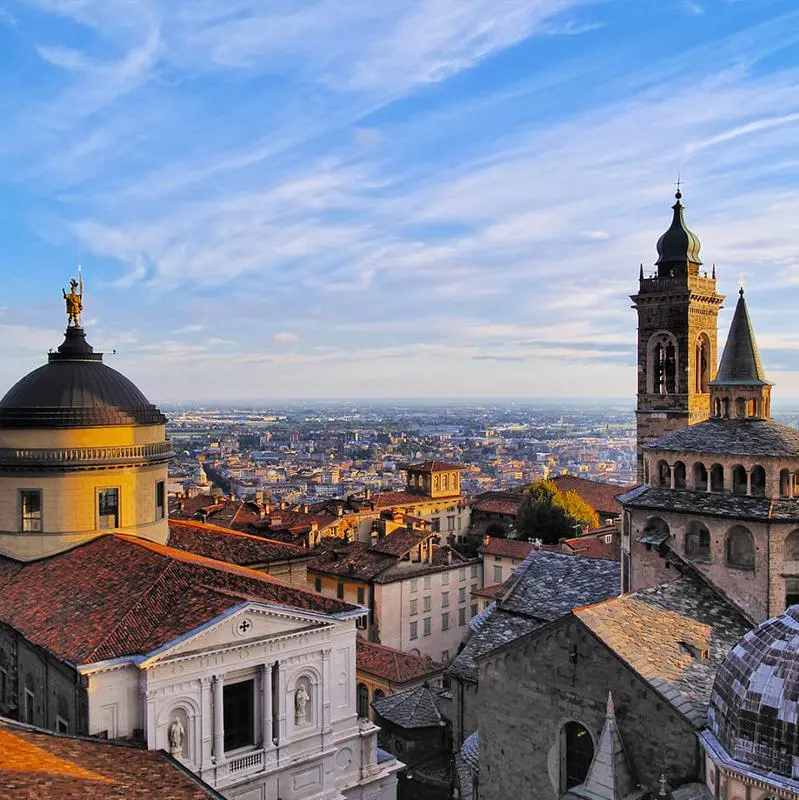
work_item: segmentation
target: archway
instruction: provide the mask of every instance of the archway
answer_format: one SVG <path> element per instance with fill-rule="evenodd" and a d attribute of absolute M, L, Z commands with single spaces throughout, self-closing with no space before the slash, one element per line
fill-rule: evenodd
<path fill-rule="evenodd" d="M 681 460 L 674 463 L 674 488 L 679 489 L 686 489 L 686 466 Z"/>
<path fill-rule="evenodd" d="M 710 343 L 706 334 L 702 333 L 697 340 L 695 358 L 695 367 L 696 381 L 695 388 L 698 393 L 705 393 L 708 391 L 709 373 L 709 363 Z"/>
<path fill-rule="evenodd" d="M 747 476 L 746 471 L 742 465 L 735 465 L 732 470 L 732 493 L 738 495 L 747 495 Z"/>
<path fill-rule="evenodd" d="M 766 492 L 766 473 L 764 468 L 760 465 L 756 465 L 751 472 L 751 494 L 754 496 L 765 496 Z"/>
<path fill-rule="evenodd" d="M 705 465 L 701 462 L 696 462 L 693 466 L 693 486 L 695 490 L 706 491 L 708 487 L 708 473 Z"/>
<path fill-rule="evenodd" d="M 668 464 L 664 459 L 657 462 L 657 482 L 658 486 L 663 487 L 670 488 L 671 484 L 671 471 Z"/>
<path fill-rule="evenodd" d="M 692 521 L 689 525 L 686 535 L 685 542 L 685 550 L 686 556 L 694 560 L 710 560 L 710 532 L 706 525 L 698 521 Z"/>
<path fill-rule="evenodd" d="M 738 569 L 753 570 L 755 565 L 755 555 L 754 540 L 750 531 L 745 526 L 735 525 L 727 533 L 725 545 L 727 565 Z"/>
<path fill-rule="evenodd" d="M 724 472 L 722 464 L 713 464 L 711 468 L 711 492 L 722 492 L 724 489 Z"/>

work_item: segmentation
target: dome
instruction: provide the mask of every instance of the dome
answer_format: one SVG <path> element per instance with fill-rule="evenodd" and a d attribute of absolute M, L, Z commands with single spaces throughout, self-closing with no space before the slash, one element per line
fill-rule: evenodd
<path fill-rule="evenodd" d="M 701 245 L 698 237 L 687 228 L 683 216 L 684 207 L 681 202 L 681 194 L 678 190 L 675 196 L 676 201 L 672 208 L 674 213 L 671 225 L 667 231 L 661 236 L 656 245 L 658 254 L 657 265 L 663 265 L 688 262 L 699 265 L 702 263 L 699 257 Z"/>
<path fill-rule="evenodd" d="M 150 403 L 133 383 L 120 373 L 104 364 L 100 353 L 95 353 L 86 340 L 83 328 L 68 327 L 64 341 L 57 352 L 50 353 L 48 363 L 31 372 L 14 385 L 0 402 L 0 428 L 72 428 L 117 425 L 143 425 L 164 424 L 167 418 Z"/>
<path fill-rule="evenodd" d="M 771 772 L 790 778 L 799 777 L 799 742 L 797 738 L 797 704 L 799 700 L 799 606 L 792 606 L 782 615 L 766 621 L 745 635 L 723 662 L 716 676 L 712 693 L 708 719 L 710 731 L 731 757 L 755 769 Z"/>

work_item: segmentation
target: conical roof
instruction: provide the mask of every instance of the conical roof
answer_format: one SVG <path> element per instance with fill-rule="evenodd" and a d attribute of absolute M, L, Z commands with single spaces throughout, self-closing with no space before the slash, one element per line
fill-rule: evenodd
<path fill-rule="evenodd" d="M 744 297 L 744 291 L 742 287 L 739 292 L 739 296 L 718 372 L 715 380 L 711 382 L 712 386 L 732 385 L 737 386 L 755 386 L 772 385 L 767 379 L 760 359 L 758 347 Z"/>
<path fill-rule="evenodd" d="M 698 237 L 686 226 L 683 215 L 684 207 L 681 202 L 682 193 L 678 191 L 675 196 L 677 202 L 672 206 L 673 212 L 673 218 L 670 227 L 660 238 L 657 243 L 658 260 L 654 263 L 660 265 L 691 262 L 698 265 L 702 263 L 699 257 L 701 245 Z"/>

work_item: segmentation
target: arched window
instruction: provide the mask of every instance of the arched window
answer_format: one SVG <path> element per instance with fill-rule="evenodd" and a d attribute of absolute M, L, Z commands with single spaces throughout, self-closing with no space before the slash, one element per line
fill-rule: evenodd
<path fill-rule="evenodd" d="M 664 535 L 664 541 L 670 534 L 670 529 L 667 523 L 661 517 L 652 517 L 647 520 L 644 529 L 644 534 L 657 535 Z"/>
<path fill-rule="evenodd" d="M 746 418 L 746 403 L 745 398 L 739 397 L 735 399 L 735 416 L 738 418 Z"/>
<path fill-rule="evenodd" d="M 648 347 L 647 391 L 652 394 L 673 394 L 678 391 L 677 376 L 678 372 L 677 353 L 677 345 L 674 336 L 667 332 L 661 332 L 651 336 Z"/>
<path fill-rule="evenodd" d="M 561 731 L 561 790 L 565 791 L 583 783 L 588 773 L 593 756 L 594 749 L 591 737 L 587 729 L 577 722 L 571 721 L 565 724 Z"/>
<path fill-rule="evenodd" d="M 379 700 L 384 699 L 386 695 L 385 694 L 381 689 L 376 689 L 373 694 L 373 702 L 375 702 Z"/>
<path fill-rule="evenodd" d="M 676 349 L 673 343 L 669 343 L 666 347 L 665 370 L 666 394 L 674 394 L 677 392 L 676 383 Z"/>
<path fill-rule="evenodd" d="M 758 402 L 755 398 L 748 400 L 747 407 L 747 416 L 750 418 L 756 418 L 758 415 Z"/>
<path fill-rule="evenodd" d="M 746 471 L 742 465 L 735 465 L 732 470 L 732 493 L 738 495 L 747 495 L 747 476 Z"/>
<path fill-rule="evenodd" d="M 693 467 L 693 488 L 700 491 L 706 491 L 708 487 L 708 474 L 705 465 L 701 462 L 696 462 Z"/>
<path fill-rule="evenodd" d="M 724 471 L 721 464 L 713 464 L 711 468 L 711 492 L 722 492 L 724 489 Z"/>
<path fill-rule="evenodd" d="M 784 561 L 799 561 L 799 529 L 791 532 L 785 540 L 784 551 Z"/>
<path fill-rule="evenodd" d="M 446 473 L 442 477 L 442 489 L 444 490 L 448 490 L 449 488 L 449 477 Z"/>
<path fill-rule="evenodd" d="M 722 401 L 722 408 L 723 406 L 722 415 L 725 419 L 730 417 L 730 405 L 731 403 L 730 398 L 726 397 Z"/>
<path fill-rule="evenodd" d="M 688 557 L 695 560 L 710 560 L 710 534 L 709 530 L 703 523 L 693 520 L 690 524 L 686 533 L 685 544 L 685 552 Z"/>
<path fill-rule="evenodd" d="M 433 479 L 433 490 L 438 491 L 440 487 L 440 477 L 436 474 Z"/>
<path fill-rule="evenodd" d="M 677 489 L 686 489 L 686 465 L 681 461 L 677 461 L 674 466 L 674 487 Z"/>
<path fill-rule="evenodd" d="M 791 497 L 791 476 L 789 470 L 783 468 L 780 472 L 780 496 L 785 497 Z"/>
<path fill-rule="evenodd" d="M 765 470 L 761 465 L 756 465 L 751 472 L 751 494 L 754 496 L 765 496 L 766 492 L 766 475 Z"/>
<path fill-rule="evenodd" d="M 358 717 L 367 718 L 369 717 L 369 691 L 367 686 L 362 683 L 357 684 L 356 701 L 356 709 Z"/>
<path fill-rule="evenodd" d="M 729 530 L 726 537 L 726 557 L 727 565 L 735 568 L 742 569 L 753 570 L 755 553 L 753 536 L 747 528 L 738 524 Z"/>
<path fill-rule="evenodd" d="M 664 460 L 660 460 L 657 465 L 657 485 L 663 487 L 671 487 L 671 472 L 668 463 Z"/>
<path fill-rule="evenodd" d="M 709 362 L 710 344 L 707 335 L 703 333 L 698 337 L 695 356 L 695 367 L 696 381 L 695 388 L 698 393 L 705 393 L 708 391 L 709 373 Z"/>
<path fill-rule="evenodd" d="M 721 416 L 722 412 L 722 407 L 720 398 L 714 398 L 713 405 L 712 415 L 717 418 Z"/>

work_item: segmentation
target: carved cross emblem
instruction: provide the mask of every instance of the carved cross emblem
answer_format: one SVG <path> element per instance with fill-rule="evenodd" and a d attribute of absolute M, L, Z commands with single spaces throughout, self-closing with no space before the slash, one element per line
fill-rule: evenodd
<path fill-rule="evenodd" d="M 240 634 L 244 634 L 248 633 L 252 626 L 252 624 L 249 619 L 244 619 L 238 624 L 237 629 Z"/>

